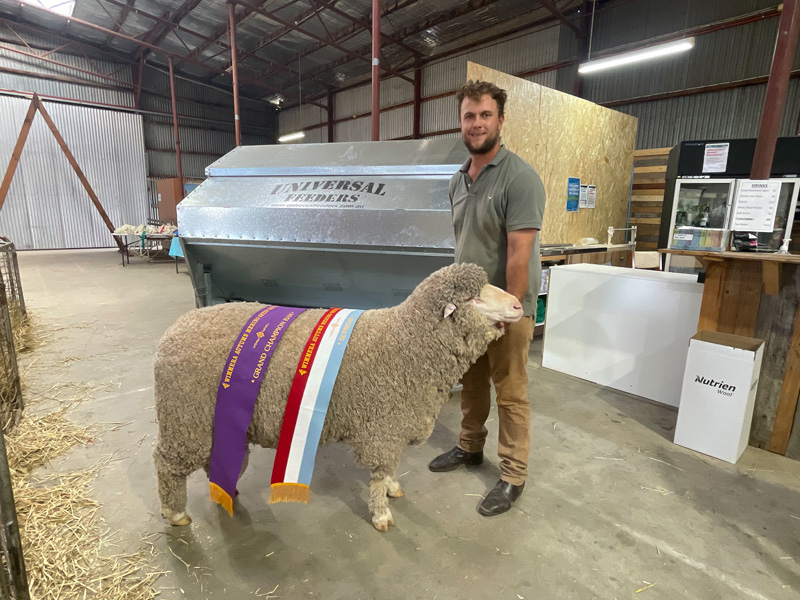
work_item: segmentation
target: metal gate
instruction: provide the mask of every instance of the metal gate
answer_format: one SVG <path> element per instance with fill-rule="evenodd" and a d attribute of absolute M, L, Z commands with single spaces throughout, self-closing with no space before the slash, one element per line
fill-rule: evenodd
<path fill-rule="evenodd" d="M 13 491 L 7 457 L 4 434 L 0 431 L 0 599 L 29 600 L 29 593 L 25 569 L 21 542 L 13 495 Z"/>

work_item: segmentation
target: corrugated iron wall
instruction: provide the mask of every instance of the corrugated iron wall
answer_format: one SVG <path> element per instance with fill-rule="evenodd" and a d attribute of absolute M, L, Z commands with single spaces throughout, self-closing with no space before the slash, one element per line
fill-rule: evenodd
<path fill-rule="evenodd" d="M 6 50 L 0 49 L 0 89 L 21 92 L 36 92 L 43 96 L 51 96 L 76 99 L 82 101 L 115 106 L 134 107 L 134 98 L 131 87 L 96 76 L 83 73 L 71 68 L 45 62 Z M 48 56 L 51 60 L 88 71 L 100 71 L 111 74 L 120 66 L 113 63 L 98 61 L 90 61 L 85 58 L 61 53 L 54 53 Z M 84 81 L 87 85 L 17 74 L 8 70 L 22 71 L 60 78 Z M 130 69 L 126 68 L 113 74 L 113 78 L 128 83 L 132 82 Z M 52 42 L 33 36 L 26 36 L 27 43 L 44 47 L 51 46 Z M 22 45 L 4 42 L 5 46 L 29 53 L 30 49 Z M 6 27 L 0 23 L 0 29 Z"/>
<path fill-rule="evenodd" d="M 719 1 L 699 0 L 614 0 L 607 2 L 598 2 L 592 40 L 592 50 L 604 50 L 697 26 L 754 12 L 761 9 L 773 8 L 780 3 L 775 0 L 723 0 Z"/>
<path fill-rule="evenodd" d="M 207 86 L 199 85 L 176 77 L 175 84 L 183 172 L 184 178 L 205 178 L 205 167 L 235 147 L 235 134 L 233 120 L 233 101 L 232 94 Z M 173 177 L 177 176 L 177 169 L 171 113 L 170 84 L 168 74 L 149 67 L 144 72 L 143 86 L 164 93 L 159 95 L 142 91 L 141 106 L 143 110 L 165 113 L 164 116 L 146 114 L 144 120 L 144 132 L 150 176 L 158 178 Z M 242 99 L 240 103 L 240 115 L 242 127 L 242 143 L 246 145 L 272 143 L 275 138 L 275 111 L 266 103 Z"/>
<path fill-rule="evenodd" d="M 55 65 L 5 50 L 0 50 L 0 88 L 14 92 L 37 92 L 43 97 L 53 96 L 75 103 L 85 102 L 111 107 L 124 107 L 135 110 L 131 68 L 126 65 L 57 53 L 47 55 L 52 60 L 89 71 L 105 73 L 131 85 L 114 82 L 64 66 Z M 206 166 L 235 147 L 232 94 L 208 86 L 198 85 L 176 77 L 176 92 L 180 129 L 183 173 L 185 178 L 204 179 Z M 177 169 L 171 111 L 169 74 L 148 66 L 141 81 L 145 90 L 140 97 L 140 108 L 145 116 L 136 121 L 143 130 L 141 154 L 146 155 L 146 175 L 155 178 L 176 177 Z M 242 144 L 264 144 L 273 142 L 276 121 L 274 110 L 266 103 L 241 99 Z M 53 45 L 52 41 L 25 33 L 25 40 L 33 46 L 45 48 Z M 50 79 L 36 75 L 81 81 L 85 84 Z M 4 43 L 9 47 L 28 52 L 26 46 Z M 11 70 L 28 72 L 33 75 L 14 74 Z M 5 31 L 6 37 L 13 38 L 13 32 Z M 144 203 L 141 210 L 146 212 L 148 206 Z"/>
<path fill-rule="evenodd" d="M 699 36 L 694 49 L 682 55 L 584 77 L 585 96 L 596 103 L 617 102 L 644 96 L 684 91 L 768 75 L 777 36 L 778 18 L 773 17 Z M 668 147 L 688 139 L 751 138 L 757 135 L 767 84 L 762 83 L 665 99 L 656 99 L 638 103 L 616 104 L 613 108 L 639 118 L 637 148 Z M 732 0 L 728 2 L 705 2 L 698 0 L 677 0 L 671 3 L 649 0 L 630 2 L 610 2 L 597 14 L 592 47 L 602 49 L 696 26 L 708 24 L 776 6 L 775 2 L 764 0 Z M 780 132 L 782 136 L 796 135 L 800 113 L 800 80 L 791 79 Z M 795 59 L 795 69 L 800 68 L 800 48 Z"/>
<path fill-rule="evenodd" d="M 756 85 L 696 95 L 616 107 L 616 109 L 639 118 L 639 127 L 637 137 L 637 148 L 650 148 L 671 147 L 685 140 L 699 139 L 756 138 L 766 91 L 766 85 Z M 789 91 L 780 129 L 780 136 L 796 136 L 800 109 L 800 79 L 792 79 L 789 85 Z"/>
<path fill-rule="evenodd" d="M 560 27 L 549 27 L 542 30 L 522 35 L 517 34 L 508 40 L 481 48 L 426 66 L 423 72 L 422 96 L 425 97 L 456 90 L 466 81 L 467 69 L 467 62 L 475 62 L 490 68 L 513 74 L 523 73 L 556 61 L 558 54 L 558 40 Z"/>
<path fill-rule="evenodd" d="M 584 75 L 584 89 L 587 97 L 599 103 L 715 84 L 761 76 L 769 73 L 777 32 L 777 19 L 771 19 L 707 34 L 696 38 L 695 48 L 683 54 L 648 63 L 643 63 L 604 73 Z"/>
<path fill-rule="evenodd" d="M 111 235 L 41 116 L 36 116 L 8 195 L 0 215 L 0 232 L 11 239 L 19 249 L 40 249 L 106 247 L 114 245 Z M 48 102 L 46 108 L 114 225 L 144 223 L 147 215 L 146 167 L 142 131 L 142 116 L 130 113 Z M 0 164 L 7 166 L 29 104 L 28 99 L 0 96 L 0 160 Z"/>

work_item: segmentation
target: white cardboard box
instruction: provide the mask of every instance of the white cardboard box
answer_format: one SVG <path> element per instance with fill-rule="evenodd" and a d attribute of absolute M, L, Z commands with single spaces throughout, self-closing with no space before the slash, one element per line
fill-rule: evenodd
<path fill-rule="evenodd" d="M 716 332 L 700 331 L 690 339 L 681 393 L 677 424 L 674 439 L 677 444 L 735 464 L 747 446 L 763 354 L 763 340 Z"/>

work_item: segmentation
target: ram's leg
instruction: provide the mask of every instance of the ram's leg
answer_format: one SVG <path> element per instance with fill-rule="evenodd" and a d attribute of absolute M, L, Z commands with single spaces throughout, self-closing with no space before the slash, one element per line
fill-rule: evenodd
<path fill-rule="evenodd" d="M 399 483 L 393 473 L 387 477 L 387 495 L 391 498 L 396 498 L 403 497 L 404 493 Z"/>
<path fill-rule="evenodd" d="M 250 448 L 248 443 L 245 453 L 241 467 L 239 477 L 241 479 L 248 465 L 249 462 Z"/>
<path fill-rule="evenodd" d="M 161 504 L 161 515 L 174 526 L 183 526 L 191 523 L 191 518 L 186 514 L 187 490 L 187 478 L 189 473 L 169 461 L 161 451 L 157 448 L 154 454 L 158 483 L 158 491 Z"/>
<path fill-rule="evenodd" d="M 384 468 L 379 468 L 371 470 L 370 489 L 369 508 L 373 524 L 378 531 L 383 532 L 388 531 L 389 526 L 394 526 L 394 522 L 393 517 L 388 505 L 388 494 L 390 489 L 390 485 L 393 480 L 392 474 L 394 470 L 388 470 Z"/>

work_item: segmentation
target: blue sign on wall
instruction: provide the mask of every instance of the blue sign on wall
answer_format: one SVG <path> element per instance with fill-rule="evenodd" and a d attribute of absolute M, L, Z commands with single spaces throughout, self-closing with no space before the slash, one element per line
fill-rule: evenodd
<path fill-rule="evenodd" d="M 578 212 L 579 208 L 580 192 L 580 188 L 581 186 L 579 178 L 568 177 L 567 204 L 567 212 Z"/>

